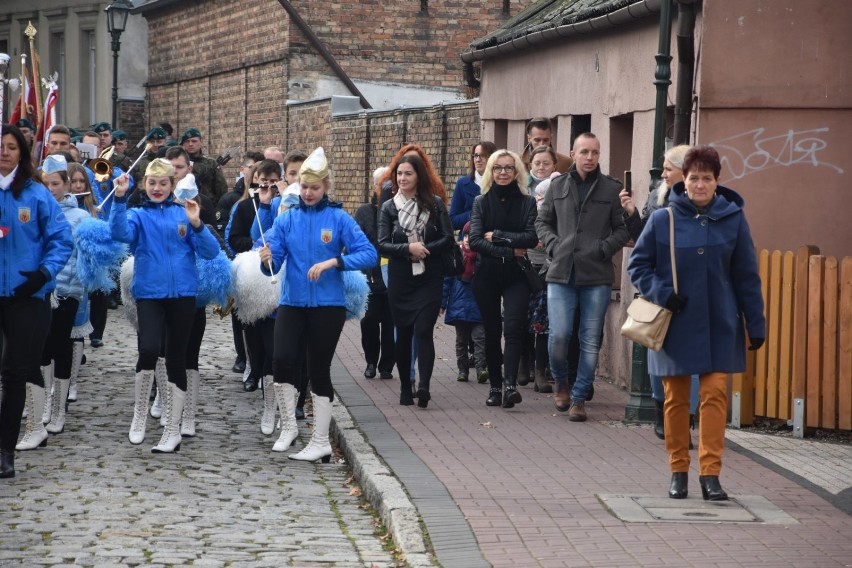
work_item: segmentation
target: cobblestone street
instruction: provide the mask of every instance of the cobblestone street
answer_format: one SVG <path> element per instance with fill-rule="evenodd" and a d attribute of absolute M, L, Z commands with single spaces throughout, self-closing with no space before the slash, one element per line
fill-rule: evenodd
<path fill-rule="evenodd" d="M 46 448 L 16 454 L 17 478 L 0 482 L 0 510 L 4 510 L 4 528 L 0 536 L 0 566 L 73 565 L 331 566 L 336 567 L 395 566 L 390 553 L 384 550 L 370 514 L 344 484 L 349 474 L 346 465 L 316 465 L 288 460 L 286 455 L 270 452 L 278 433 L 268 437 L 259 432 L 262 392 L 243 393 L 240 377 L 230 371 L 233 360 L 229 321 L 210 315 L 202 349 L 201 386 L 196 438 L 184 439 L 178 454 L 151 454 L 163 429 L 149 416 L 145 443 L 135 447 L 126 439 L 132 414 L 136 335 L 120 310 L 110 312 L 102 349 L 86 347 L 87 363 L 81 370 L 78 402 L 71 403 L 64 433 L 50 436 Z M 310 436 L 306 421 L 299 421 L 304 442 Z"/>

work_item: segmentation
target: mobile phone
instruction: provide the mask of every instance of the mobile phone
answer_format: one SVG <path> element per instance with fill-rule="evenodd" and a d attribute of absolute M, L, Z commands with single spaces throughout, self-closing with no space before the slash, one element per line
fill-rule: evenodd
<path fill-rule="evenodd" d="M 624 173 L 624 184 L 628 195 L 632 197 L 632 172 L 627 169 Z"/>

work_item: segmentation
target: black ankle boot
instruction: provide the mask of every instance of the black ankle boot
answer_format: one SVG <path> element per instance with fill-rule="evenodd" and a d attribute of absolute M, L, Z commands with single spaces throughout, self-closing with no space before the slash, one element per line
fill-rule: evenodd
<path fill-rule="evenodd" d="M 418 401 L 417 406 L 420 408 L 427 408 L 429 402 L 431 398 L 429 391 L 421 385 L 421 386 L 417 391 L 417 399 Z"/>
<path fill-rule="evenodd" d="M 503 385 L 502 400 L 502 408 L 512 408 L 518 403 L 522 402 L 522 397 L 513 381 L 506 380 Z"/>
<path fill-rule="evenodd" d="M 721 487 L 718 476 L 708 476 L 699 476 L 700 487 L 701 487 L 703 499 L 707 501 L 726 501 L 729 499 L 727 494 Z"/>
<path fill-rule="evenodd" d="M 486 401 L 486 406 L 500 406 L 502 403 L 502 392 L 500 388 L 491 387 L 489 392 L 489 396 Z"/>
<path fill-rule="evenodd" d="M 685 499 L 688 494 L 688 472 L 675 472 L 677 473 L 672 473 L 670 489 L 669 490 L 669 497 L 673 499 Z"/>
<path fill-rule="evenodd" d="M 259 386 L 259 378 L 248 377 L 243 384 L 245 392 L 253 392 L 257 390 Z"/>
<path fill-rule="evenodd" d="M 654 400 L 655 404 L 655 410 L 654 433 L 659 439 L 663 440 L 665 439 L 664 420 L 664 401 Z"/>
<path fill-rule="evenodd" d="M 14 456 L 14 450 L 9 451 L 5 450 L 0 450 L 0 478 L 11 478 L 15 477 Z"/>

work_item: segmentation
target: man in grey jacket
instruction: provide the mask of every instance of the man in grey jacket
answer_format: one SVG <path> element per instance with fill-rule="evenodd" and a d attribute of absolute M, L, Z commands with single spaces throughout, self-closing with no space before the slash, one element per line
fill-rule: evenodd
<path fill-rule="evenodd" d="M 590 396 L 598 360 L 603 326 L 614 278 L 611 259 L 626 243 L 629 237 L 623 219 L 619 196 L 622 185 L 620 181 L 602 173 L 599 168 L 600 142 L 593 133 L 583 133 L 576 138 L 571 153 L 574 163 L 567 174 L 553 179 L 536 219 L 537 234 L 545 247 L 551 262 L 546 278 L 548 302 L 550 367 L 558 388 L 554 398 L 558 411 L 569 411 L 569 421 L 586 421 L 585 403 Z M 576 381 L 570 392 L 566 379 L 568 363 L 568 348 L 577 309 L 580 315 L 580 355 Z"/>

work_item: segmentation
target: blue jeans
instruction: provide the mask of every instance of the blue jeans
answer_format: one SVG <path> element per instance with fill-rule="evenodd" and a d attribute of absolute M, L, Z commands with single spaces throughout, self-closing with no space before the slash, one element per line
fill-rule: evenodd
<path fill-rule="evenodd" d="M 699 400 L 699 375 L 692 375 L 691 378 L 690 405 L 690 415 L 695 415 Z M 665 395 L 662 382 L 662 376 L 654 375 L 649 375 L 651 380 L 652 398 L 657 401 L 665 401 Z"/>
<path fill-rule="evenodd" d="M 575 313 L 579 308 L 580 314 L 580 324 L 579 331 L 580 351 L 577 375 L 571 394 L 572 400 L 582 404 L 587 399 L 595 377 L 601 340 L 601 334 L 608 304 L 611 296 L 611 285 L 576 286 L 572 275 L 571 281 L 567 284 L 549 283 L 547 289 L 549 329 L 548 347 L 550 354 L 551 371 L 558 387 L 562 387 L 568 372 L 568 347 L 572 336 Z"/>

